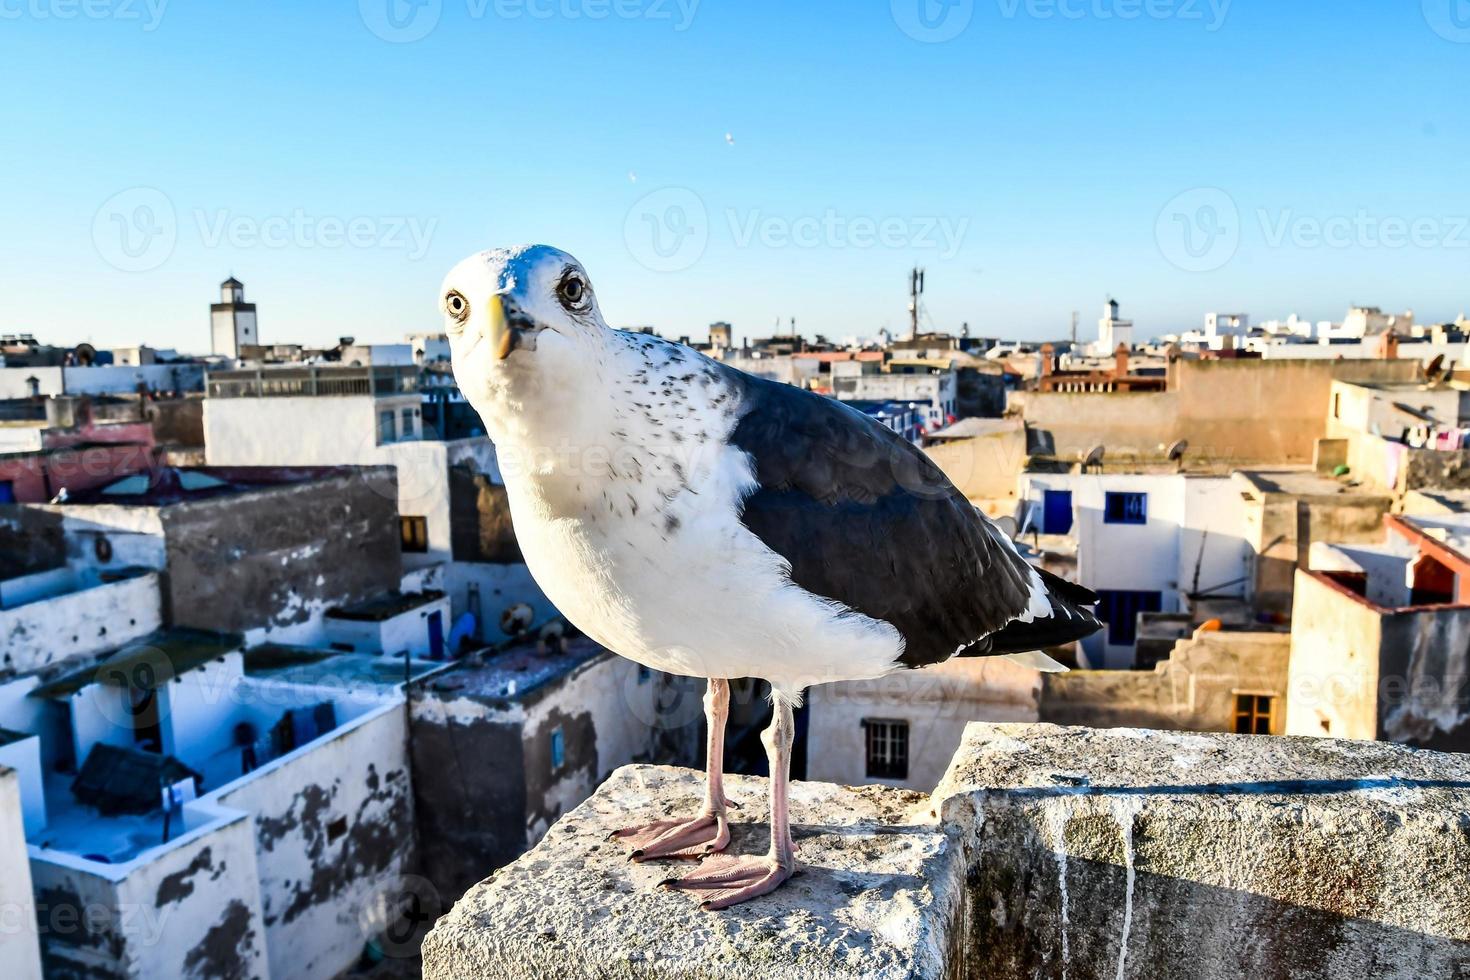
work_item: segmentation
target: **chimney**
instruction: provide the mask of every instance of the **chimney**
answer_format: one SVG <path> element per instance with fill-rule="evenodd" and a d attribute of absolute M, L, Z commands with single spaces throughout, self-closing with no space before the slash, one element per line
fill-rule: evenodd
<path fill-rule="evenodd" d="M 1115 378 L 1121 378 L 1127 376 L 1129 368 L 1129 351 L 1126 345 L 1120 343 L 1114 352 L 1115 362 Z"/>
<path fill-rule="evenodd" d="M 1049 343 L 1044 343 L 1041 348 L 1041 360 L 1040 373 L 1042 377 L 1047 377 L 1053 374 L 1055 370 L 1055 349 L 1053 345 Z"/>

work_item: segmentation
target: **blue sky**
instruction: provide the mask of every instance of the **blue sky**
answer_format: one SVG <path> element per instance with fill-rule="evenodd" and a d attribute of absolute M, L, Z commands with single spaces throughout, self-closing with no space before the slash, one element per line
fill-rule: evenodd
<path fill-rule="evenodd" d="M 172 0 L 0 0 L 0 170 L 7 186 L 0 198 L 0 331 L 30 330 L 52 341 L 207 348 L 207 305 L 226 274 L 245 280 L 266 341 L 399 340 L 406 331 L 437 329 L 437 285 L 452 263 L 481 247 L 539 240 L 570 250 L 587 264 L 609 321 L 699 336 L 711 320 L 732 320 L 739 335 L 767 334 L 779 316 L 808 334 L 865 335 L 904 323 L 907 268 L 928 267 L 928 319 L 939 328 L 1024 338 L 1063 336 L 1076 309 L 1088 334 L 1110 294 L 1146 335 L 1196 327 L 1209 309 L 1339 319 L 1350 302 L 1417 311 L 1424 320 L 1451 318 L 1470 305 L 1470 103 L 1470 6 L 1458 0 L 991 0 L 827 0 L 350 0 L 234 3 Z"/>

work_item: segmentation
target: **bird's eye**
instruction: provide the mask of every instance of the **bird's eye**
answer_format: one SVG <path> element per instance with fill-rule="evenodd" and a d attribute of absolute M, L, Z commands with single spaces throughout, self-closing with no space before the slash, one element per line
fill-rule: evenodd
<path fill-rule="evenodd" d="M 583 304 L 587 291 L 586 285 L 582 278 L 574 274 L 563 279 L 558 288 L 558 295 L 564 305 L 571 309 L 579 307 Z"/>
<path fill-rule="evenodd" d="M 468 304 L 464 297 L 457 292 L 451 292 L 445 298 L 445 308 L 448 314 L 456 320 L 463 321 L 468 313 Z"/>

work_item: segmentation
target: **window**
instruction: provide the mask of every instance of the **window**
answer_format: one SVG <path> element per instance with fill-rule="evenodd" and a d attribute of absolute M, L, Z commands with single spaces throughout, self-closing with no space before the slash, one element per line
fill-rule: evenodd
<path fill-rule="evenodd" d="M 14 490 L 14 481 L 4 480 L 0 482 L 0 503 L 12 503 L 16 502 L 16 498 Z"/>
<path fill-rule="evenodd" d="M 1115 524 L 1141 525 L 1147 523 L 1147 494 L 1126 492 L 1107 492 L 1105 496 L 1104 523 Z"/>
<path fill-rule="evenodd" d="M 862 722 L 866 735 L 866 778 L 905 780 L 908 776 L 909 723 L 904 721 L 868 719 Z"/>
<path fill-rule="evenodd" d="M 1057 490 L 1045 489 L 1043 495 L 1042 532 L 1051 535 L 1064 535 L 1070 533 L 1073 525 L 1073 499 L 1071 490 Z"/>
<path fill-rule="evenodd" d="M 550 740 L 551 760 L 551 767 L 553 771 L 559 771 L 565 765 L 565 754 L 564 731 L 559 727 L 552 731 Z"/>
<path fill-rule="evenodd" d="M 1236 694 L 1235 732 L 1242 734 L 1270 734 L 1274 697 L 1269 695 L 1247 694 Z"/>
<path fill-rule="evenodd" d="M 428 550 L 426 517 L 418 516 L 400 516 L 400 524 L 402 551 L 410 553 L 426 553 Z"/>
<path fill-rule="evenodd" d="M 401 423 L 400 430 L 404 439 L 413 439 L 415 435 L 414 415 L 415 415 L 414 409 L 410 408 L 404 408 L 401 412 Z"/>
<path fill-rule="evenodd" d="M 1136 641 L 1138 617 L 1140 613 L 1162 611 L 1162 593 L 1156 592 L 1098 590 L 1100 616 L 1108 626 L 1108 644 L 1119 646 L 1133 646 Z"/>
<path fill-rule="evenodd" d="M 384 410 L 379 412 L 379 437 L 380 443 L 390 443 L 395 441 L 396 435 L 394 423 L 394 414 L 392 410 Z"/>

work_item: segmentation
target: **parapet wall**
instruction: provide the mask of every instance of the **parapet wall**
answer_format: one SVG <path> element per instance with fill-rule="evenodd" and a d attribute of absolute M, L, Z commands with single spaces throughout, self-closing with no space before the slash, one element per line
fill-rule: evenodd
<path fill-rule="evenodd" d="M 628 766 L 557 824 L 538 847 L 468 892 L 424 943 L 424 976 L 430 980 L 484 976 L 518 980 L 586 977 L 671 978 L 1110 978 L 1345 977 L 1412 978 L 1465 976 L 1470 962 L 1470 759 L 1370 742 L 976 723 L 971 725 L 947 775 L 932 797 L 884 787 L 796 783 L 792 803 L 801 874 L 776 893 L 723 913 L 703 913 L 689 896 L 658 890 L 659 880 L 684 874 L 689 864 L 632 865 L 606 835 L 618 827 L 695 810 L 701 798 L 702 777 L 686 770 Z M 732 778 L 736 854 L 766 848 L 764 780 Z"/>

